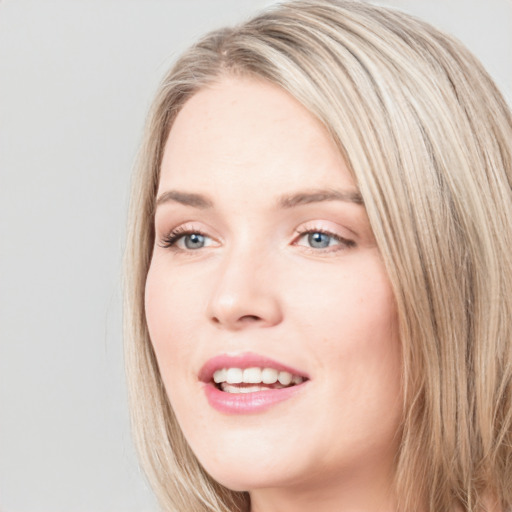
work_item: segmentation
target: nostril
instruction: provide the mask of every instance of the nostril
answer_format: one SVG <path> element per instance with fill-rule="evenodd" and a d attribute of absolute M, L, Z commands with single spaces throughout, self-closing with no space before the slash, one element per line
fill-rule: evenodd
<path fill-rule="evenodd" d="M 256 315 L 244 315 L 236 319 L 237 323 L 250 323 L 255 322 L 262 321 L 262 318 Z M 212 322 L 218 324 L 223 322 L 217 317 L 212 315 L 211 320 Z"/>
<path fill-rule="evenodd" d="M 248 323 L 260 321 L 262 319 L 258 316 L 254 315 L 243 315 L 238 321 Z"/>

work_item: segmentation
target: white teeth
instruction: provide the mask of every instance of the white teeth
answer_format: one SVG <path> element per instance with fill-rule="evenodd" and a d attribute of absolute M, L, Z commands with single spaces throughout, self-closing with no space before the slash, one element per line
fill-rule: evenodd
<path fill-rule="evenodd" d="M 250 367 L 245 369 L 237 368 L 225 368 L 215 371 L 213 375 L 213 381 L 220 386 L 222 390 L 232 393 L 247 393 L 270 389 L 265 386 L 258 386 L 258 384 L 273 385 L 273 389 L 277 389 L 291 385 L 297 385 L 303 383 L 305 379 L 300 376 L 289 373 L 291 372 L 281 371 L 271 368 Z M 252 386 L 239 386 L 236 384 L 255 384 Z"/>
<path fill-rule="evenodd" d="M 226 370 L 226 380 L 229 384 L 233 384 L 240 383 L 243 381 L 243 373 L 242 369 L 238 368 L 230 368 Z"/>
<path fill-rule="evenodd" d="M 281 384 L 286 386 L 290 384 L 292 381 L 293 375 L 290 373 L 284 371 L 280 371 L 282 372 L 279 372 L 278 379 Z"/>
<path fill-rule="evenodd" d="M 252 367 L 254 368 L 248 368 L 243 370 L 243 382 L 246 383 L 261 383 L 262 379 L 261 378 L 262 373 L 261 369 L 257 367 Z"/>
<path fill-rule="evenodd" d="M 296 384 L 300 384 L 304 381 L 303 377 L 294 375 L 292 379 L 293 384 L 298 385 Z"/>
<path fill-rule="evenodd" d="M 267 387 L 258 385 L 246 386 L 243 387 L 231 385 L 227 383 L 221 383 L 221 389 L 225 392 L 238 394 L 236 393 L 249 393 L 261 391 L 270 391 L 272 388 Z"/>
<path fill-rule="evenodd" d="M 219 383 L 227 381 L 226 380 L 226 369 L 222 369 L 214 372 L 213 378 L 215 383 Z"/>
<path fill-rule="evenodd" d="M 265 384 L 272 384 L 278 381 L 278 371 L 274 369 L 270 368 L 264 368 L 262 372 L 262 382 Z"/>

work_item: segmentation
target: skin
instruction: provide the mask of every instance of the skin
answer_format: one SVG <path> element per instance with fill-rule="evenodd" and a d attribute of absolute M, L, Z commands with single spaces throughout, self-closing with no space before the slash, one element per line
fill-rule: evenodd
<path fill-rule="evenodd" d="M 400 353 L 394 297 L 363 206 L 349 200 L 325 200 L 285 206 L 278 204 L 283 196 L 326 190 L 357 194 L 357 188 L 344 160 L 322 125 L 290 95 L 274 85 L 256 79 L 225 76 L 192 97 L 177 116 L 165 147 L 158 193 L 159 199 L 170 190 L 205 195 L 212 206 L 205 208 L 167 198 L 158 205 L 155 219 L 156 241 L 146 287 L 147 322 L 165 387 L 186 439 L 206 470 L 218 481 L 231 489 L 250 491 L 252 512 L 323 511 L 365 512 L 395 510 L 392 480 L 401 416 Z M 302 390 L 292 398 L 257 414 L 236 415 L 222 413 L 209 406 L 197 374 L 205 361 L 220 354 L 236 355 L 249 352 L 266 356 L 304 372 L 311 377 Z M 327 248 L 312 247 L 310 234 L 327 231 Z M 203 233 L 204 246 L 190 249 L 191 233 Z M 181 230 L 172 246 L 164 247 L 170 231 Z"/>

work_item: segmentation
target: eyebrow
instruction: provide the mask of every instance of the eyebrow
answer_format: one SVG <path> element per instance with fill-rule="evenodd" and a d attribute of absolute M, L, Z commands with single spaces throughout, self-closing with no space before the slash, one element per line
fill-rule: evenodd
<path fill-rule="evenodd" d="M 193 207 L 201 209 L 205 209 L 213 207 L 213 202 L 205 196 L 200 194 L 183 192 L 179 191 L 171 190 L 163 193 L 158 197 L 156 203 L 156 207 L 162 204 L 170 202 L 176 202 L 184 205 Z"/>
<path fill-rule="evenodd" d="M 361 195 L 358 191 L 346 190 L 328 190 L 303 191 L 282 196 L 277 203 L 278 207 L 286 209 L 308 204 L 327 201 L 340 201 L 363 205 L 363 200 Z M 163 193 L 156 199 L 156 207 L 164 203 L 173 202 L 201 209 L 213 208 L 213 201 L 206 196 L 201 194 L 191 193 L 171 190 Z"/>
<path fill-rule="evenodd" d="M 340 201 L 353 203 L 363 205 L 363 200 L 361 194 L 357 191 L 328 189 L 330 190 L 320 190 L 299 192 L 281 197 L 278 202 L 279 206 L 283 208 L 291 208 L 296 206 L 325 201 Z"/>

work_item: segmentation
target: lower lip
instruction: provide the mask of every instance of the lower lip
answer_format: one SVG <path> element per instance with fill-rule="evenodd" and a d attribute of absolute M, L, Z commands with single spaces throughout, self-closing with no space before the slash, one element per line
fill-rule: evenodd
<path fill-rule="evenodd" d="M 263 412 L 271 407 L 289 399 L 301 392 L 305 385 L 305 383 L 293 386 L 288 388 L 274 389 L 249 393 L 230 393 L 221 391 L 210 382 L 204 386 L 205 393 L 209 403 L 212 407 L 220 412 L 228 414 L 246 414 Z"/>

